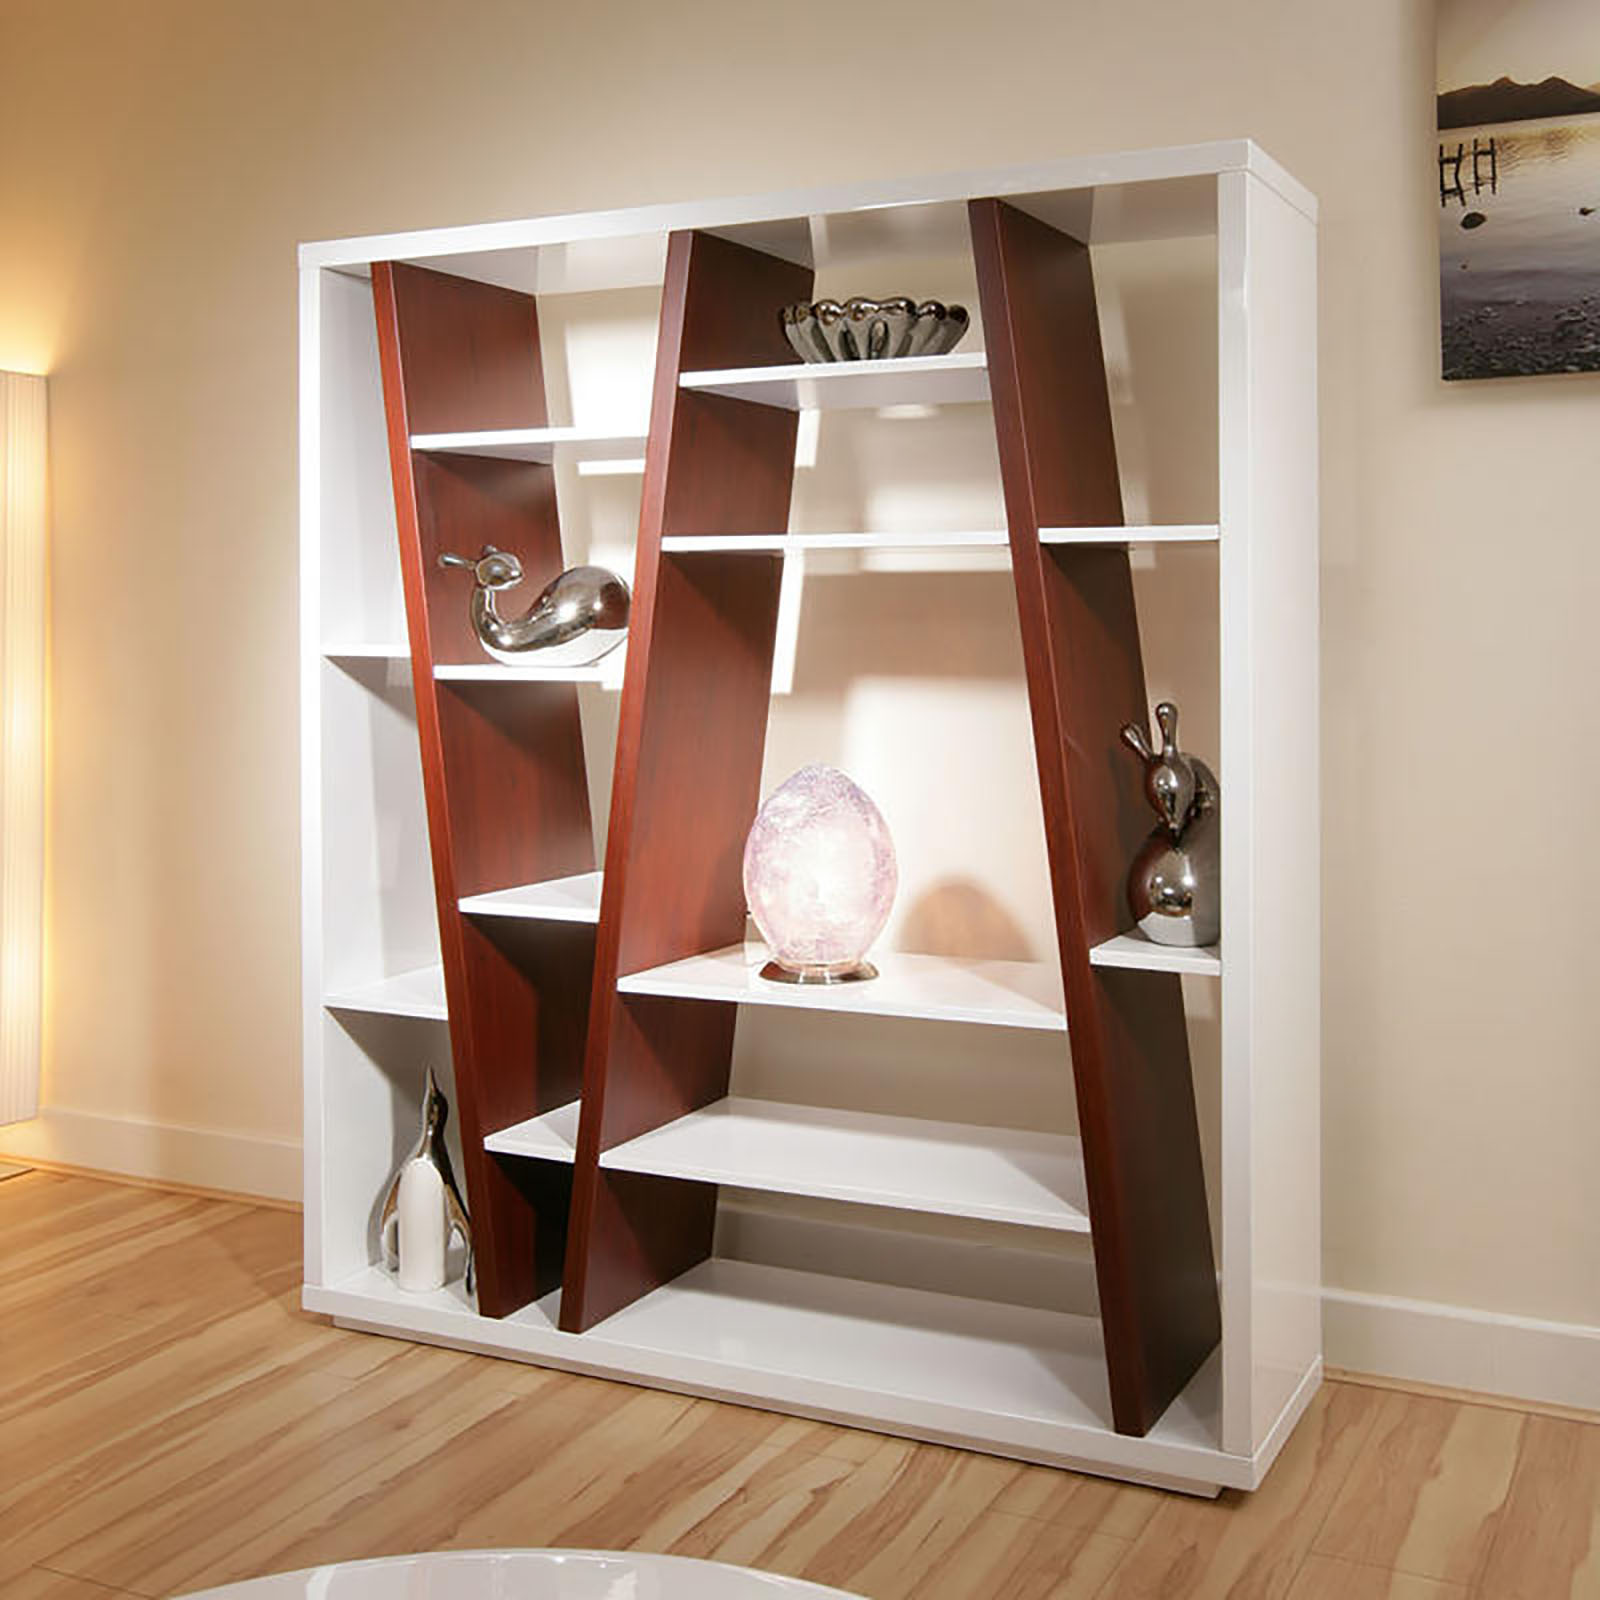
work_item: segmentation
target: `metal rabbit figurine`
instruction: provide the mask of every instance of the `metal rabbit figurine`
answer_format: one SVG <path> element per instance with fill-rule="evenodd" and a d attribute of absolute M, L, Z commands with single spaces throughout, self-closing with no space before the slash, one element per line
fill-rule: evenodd
<path fill-rule="evenodd" d="M 402 1181 L 410 1164 L 421 1161 L 434 1167 L 443 1190 L 446 1247 L 451 1232 L 458 1233 L 466 1252 L 466 1286 L 469 1293 L 475 1289 L 475 1261 L 468 1213 L 456 1181 L 443 1134 L 450 1109 L 430 1066 L 427 1070 L 420 1132 L 415 1145 L 397 1168 L 387 1190 L 380 1213 L 379 1234 L 383 1263 L 390 1272 L 400 1268 L 399 1226 Z"/>
<path fill-rule="evenodd" d="M 486 545 L 476 560 L 449 553 L 439 555 L 439 566 L 465 568 L 473 573 L 475 585 L 470 604 L 473 627 L 481 644 L 491 656 L 508 664 L 523 664 L 534 658 L 541 665 L 570 666 L 594 664 L 623 641 L 626 634 L 632 596 L 626 583 L 612 571 L 588 565 L 567 569 L 548 584 L 521 618 L 504 618 L 497 609 L 497 595 L 520 584 L 525 574 L 517 555 Z"/>
<path fill-rule="evenodd" d="M 1160 752 L 1153 749 L 1144 728 L 1131 722 L 1121 728 L 1121 738 L 1144 763 L 1144 792 L 1159 821 L 1130 866 L 1127 895 L 1137 926 L 1153 942 L 1171 946 L 1205 946 L 1217 943 L 1220 933 L 1220 789 L 1214 776 L 1202 761 L 1180 751 L 1177 745 L 1178 710 L 1171 702 L 1161 702 L 1154 710 L 1163 737 Z"/>

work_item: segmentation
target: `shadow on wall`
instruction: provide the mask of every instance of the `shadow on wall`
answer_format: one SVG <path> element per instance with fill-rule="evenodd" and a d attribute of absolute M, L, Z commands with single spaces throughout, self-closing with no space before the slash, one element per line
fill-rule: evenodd
<path fill-rule="evenodd" d="M 940 879 L 923 891 L 905 913 L 896 943 L 902 950 L 944 957 L 1032 961 L 1040 959 L 1019 923 L 994 896 L 970 879 Z"/>
<path fill-rule="evenodd" d="M 853 573 L 846 579 L 808 571 L 798 647 L 795 694 L 845 694 L 863 677 L 1013 679 L 1021 687 L 1022 668 L 1013 583 L 1009 572 L 943 572 Z"/>

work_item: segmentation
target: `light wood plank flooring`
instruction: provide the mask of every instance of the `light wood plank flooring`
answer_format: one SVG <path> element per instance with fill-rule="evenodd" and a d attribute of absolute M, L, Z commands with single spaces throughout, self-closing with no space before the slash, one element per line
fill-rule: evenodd
<path fill-rule="evenodd" d="M 891 1600 L 1540 1600 L 1600 1596 L 1600 1425 L 1346 1383 L 1327 1384 L 1261 1491 L 1204 1502 L 822 1424 L 340 1331 L 298 1311 L 299 1219 L 289 1212 L 33 1172 L 0 1185 L 0 1594 L 8 1600 L 101 1600 L 119 1594 L 156 1597 L 319 1562 L 450 1546 L 635 1547 L 744 1563 Z"/>

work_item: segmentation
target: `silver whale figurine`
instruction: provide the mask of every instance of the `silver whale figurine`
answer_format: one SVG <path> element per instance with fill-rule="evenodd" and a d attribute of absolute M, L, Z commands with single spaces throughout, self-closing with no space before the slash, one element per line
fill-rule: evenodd
<path fill-rule="evenodd" d="M 1130 865 L 1127 888 L 1129 905 L 1139 930 L 1155 943 L 1188 947 L 1214 945 L 1220 936 L 1220 791 L 1216 778 L 1201 760 L 1184 754 L 1177 746 L 1178 710 L 1172 702 L 1162 702 L 1154 709 L 1163 739 L 1160 751 L 1153 749 L 1144 727 L 1130 722 L 1121 728 L 1121 739 L 1144 763 L 1144 792 L 1159 820 Z"/>
<path fill-rule="evenodd" d="M 390 1272 L 398 1270 L 398 1203 L 401 1175 L 412 1160 L 423 1159 L 431 1163 L 439 1173 L 444 1193 L 447 1243 L 451 1231 L 457 1232 L 466 1251 L 466 1288 L 470 1294 L 475 1288 L 475 1260 L 469 1216 L 455 1177 L 443 1134 L 449 1115 L 448 1101 L 438 1087 L 431 1065 L 427 1070 L 420 1131 L 416 1143 L 398 1165 L 386 1192 L 379 1216 L 379 1239 L 383 1263 Z"/>
<path fill-rule="evenodd" d="M 525 574 L 517 556 L 488 545 L 476 560 L 447 552 L 438 558 L 441 567 L 459 567 L 473 572 L 475 585 L 470 603 L 471 622 L 482 647 L 494 658 L 508 664 L 525 664 L 535 657 L 540 665 L 576 666 L 596 663 L 625 639 L 631 603 L 629 585 L 607 569 L 582 565 L 562 572 L 544 588 L 524 615 L 516 619 L 500 615 L 497 596 L 521 583 Z"/>

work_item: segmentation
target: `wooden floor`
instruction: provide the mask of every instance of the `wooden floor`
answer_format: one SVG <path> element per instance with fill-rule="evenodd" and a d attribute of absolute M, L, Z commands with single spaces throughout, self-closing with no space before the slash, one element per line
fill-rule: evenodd
<path fill-rule="evenodd" d="M 1203 1502 L 865 1433 L 337 1330 L 297 1311 L 298 1218 L 289 1213 L 33 1172 L 0 1184 L 0 1595 L 7 1600 L 95 1600 L 120 1593 L 156 1597 L 320 1562 L 431 1548 L 558 1545 L 671 1551 L 792 1573 L 881 1600 L 1184 1600 L 1227 1596 L 1234 1600 L 1508 1600 L 1600 1595 L 1600 1425 L 1347 1384 L 1326 1385 L 1261 1491 Z"/>

